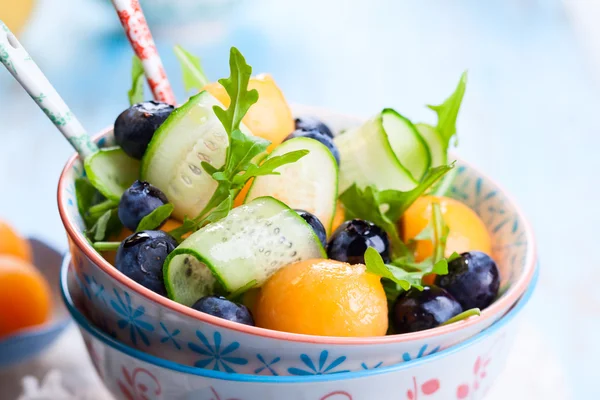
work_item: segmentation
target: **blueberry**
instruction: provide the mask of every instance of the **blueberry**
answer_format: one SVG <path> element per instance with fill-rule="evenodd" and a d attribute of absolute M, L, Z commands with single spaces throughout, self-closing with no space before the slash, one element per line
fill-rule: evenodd
<path fill-rule="evenodd" d="M 474 251 L 465 253 L 448 263 L 448 275 L 438 275 L 435 280 L 435 284 L 445 289 L 455 297 L 465 310 L 473 308 L 478 308 L 482 310 L 490 305 L 494 300 L 498 293 L 500 282 L 499 270 L 493 259 L 483 252 Z"/>
<path fill-rule="evenodd" d="M 385 263 L 390 262 L 389 240 L 386 232 L 376 225 L 368 221 L 355 219 L 341 224 L 332 235 L 327 246 L 328 258 L 352 264 L 365 264 L 364 254 L 368 247 L 372 247 L 379 252 Z"/>
<path fill-rule="evenodd" d="M 125 227 L 132 231 L 135 231 L 141 220 L 157 208 L 168 203 L 168 200 L 162 191 L 148 183 L 136 180 L 122 195 L 118 208 L 118 214 L 119 218 Z"/>
<path fill-rule="evenodd" d="M 461 306 L 452 295 L 445 290 L 436 286 L 424 287 L 422 291 L 412 288 L 405 292 L 399 295 L 393 304 L 390 317 L 395 333 L 406 333 L 420 331 L 436 327 L 453 317 L 461 313 L 463 310 Z"/>
<path fill-rule="evenodd" d="M 333 139 L 333 134 L 329 128 L 329 127 L 319 120 L 315 118 L 311 117 L 303 117 L 295 119 L 295 129 L 300 130 L 307 131 L 316 130 L 325 135 Z"/>
<path fill-rule="evenodd" d="M 253 326 L 255 325 L 253 317 L 249 309 L 243 305 L 235 303 L 221 296 L 206 296 L 197 301 L 192 307 L 197 310 L 220 318 L 239 323 Z"/>
<path fill-rule="evenodd" d="M 155 132 L 158 128 L 169 116 L 173 112 L 174 107 L 168 104 L 154 101 L 148 101 L 133 105 L 118 116 L 115 122 L 114 129 L 114 135 L 116 143 L 123 149 L 125 153 L 134 158 L 138 159 L 142 158 Z"/>
<path fill-rule="evenodd" d="M 115 262 L 115 267 L 122 273 L 143 286 L 161 295 L 166 296 L 166 291 L 163 279 L 163 264 L 167 256 L 178 244 L 174 238 L 162 231 L 141 231 L 131 235 L 122 241 L 117 251 Z"/>
<path fill-rule="evenodd" d="M 326 232 L 325 228 L 319 219 L 313 214 L 303 210 L 295 210 L 312 228 L 321 242 L 323 246 L 326 246 Z"/>
<path fill-rule="evenodd" d="M 317 130 L 313 129 L 308 131 L 302 130 L 296 130 L 286 137 L 285 141 L 298 137 L 305 137 L 317 140 L 326 146 L 330 151 L 334 157 L 338 165 L 340 164 L 340 156 L 339 151 L 331 138 Z"/>

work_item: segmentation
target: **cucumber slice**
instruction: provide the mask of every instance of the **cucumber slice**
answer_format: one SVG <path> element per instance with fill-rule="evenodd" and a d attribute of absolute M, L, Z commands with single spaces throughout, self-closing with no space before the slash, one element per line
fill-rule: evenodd
<path fill-rule="evenodd" d="M 329 233 L 336 207 L 338 180 L 338 167 L 335 159 L 327 147 L 318 141 L 310 138 L 299 137 L 284 142 L 276 148 L 267 159 L 298 150 L 309 150 L 309 154 L 294 163 L 282 166 L 277 169 L 280 175 L 266 175 L 255 178 L 246 198 L 245 202 L 247 203 L 258 197 L 271 196 L 283 202 L 291 208 L 305 210 L 317 216 Z"/>
<path fill-rule="evenodd" d="M 84 162 L 84 167 L 91 184 L 109 200 L 119 201 L 123 193 L 139 176 L 140 165 L 139 161 L 129 156 L 119 147 L 103 148 L 86 158 Z"/>
<path fill-rule="evenodd" d="M 409 171 L 415 180 L 419 181 L 431 165 L 431 156 L 426 142 L 421 136 L 413 124 L 406 118 L 401 115 L 393 109 L 383 109 L 382 116 L 383 127 L 388 136 L 389 142 L 396 156 L 399 160 Z"/>
<path fill-rule="evenodd" d="M 255 279 L 260 287 L 271 275 L 284 266 L 293 262 L 315 258 L 322 258 L 326 257 L 323 247 L 312 229 L 297 213 L 281 202 L 271 197 L 260 197 L 249 203 L 233 209 L 227 217 L 207 226 L 193 234 L 179 245 L 168 257 L 163 268 L 164 278 L 169 298 L 185 305 L 191 305 L 205 295 L 212 294 L 215 287 L 220 284 L 226 292 L 233 292 Z"/>
<path fill-rule="evenodd" d="M 400 161 L 392 148 L 391 141 L 398 143 L 402 140 L 401 133 L 396 129 L 386 132 L 383 125 L 383 113 L 379 113 L 359 127 L 350 129 L 335 138 L 334 141 L 340 152 L 341 162 L 340 166 L 339 189 L 341 193 L 354 183 L 361 187 L 373 185 L 380 190 L 391 189 L 406 191 L 416 188 L 417 182 L 409 171 Z"/>
<path fill-rule="evenodd" d="M 145 180 L 162 190 L 174 207 L 173 216 L 181 220 L 186 215 L 191 218 L 195 217 L 202 211 L 217 187 L 217 183 L 201 166 L 202 161 L 209 162 L 214 168 L 220 168 L 224 163 L 229 142 L 226 132 L 213 110 L 214 105 L 222 106 L 209 92 L 203 91 L 193 97 L 186 103 L 174 111 L 155 133 L 142 160 L 141 176 Z M 247 128 L 243 127 L 243 131 L 247 132 Z"/>
<path fill-rule="evenodd" d="M 415 125 L 418 131 L 427 144 L 431 155 L 431 167 L 435 167 L 447 164 L 447 154 L 446 150 L 443 145 L 441 136 L 431 125 L 420 123 Z"/>

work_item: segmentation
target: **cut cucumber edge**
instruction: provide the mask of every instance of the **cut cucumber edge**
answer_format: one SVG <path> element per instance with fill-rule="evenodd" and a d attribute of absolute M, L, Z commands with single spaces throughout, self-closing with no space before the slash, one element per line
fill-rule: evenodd
<path fill-rule="evenodd" d="M 435 167 L 447 164 L 448 159 L 447 156 L 447 150 L 444 145 L 441 136 L 435 129 L 435 128 L 427 124 L 420 123 L 415 125 L 415 127 L 427 144 L 431 155 L 431 167 Z"/>
<path fill-rule="evenodd" d="M 139 161 L 130 157 L 119 147 L 115 146 L 101 149 L 84 160 L 84 170 L 89 180 L 96 189 L 109 200 L 119 201 L 123 193 L 135 180 L 139 178 Z M 111 172 L 105 169 L 98 171 L 98 162 L 104 161 L 100 157 L 106 158 L 111 157 L 122 157 L 116 163 L 112 162 L 103 164 L 111 168 L 115 168 L 113 182 L 109 182 L 110 178 L 104 172 Z M 122 183 L 117 181 L 117 178 L 126 178 L 120 179 Z"/>
<path fill-rule="evenodd" d="M 391 147 L 400 163 L 410 172 L 415 181 L 419 181 L 431 166 L 431 162 L 432 160 L 428 144 L 410 120 L 399 113 L 395 109 L 387 108 L 382 111 L 382 126 L 387 136 Z M 394 137 L 390 135 L 394 134 L 387 129 L 385 119 L 391 116 L 399 120 L 404 125 L 402 128 L 407 130 L 411 133 L 414 140 L 409 156 L 412 156 L 417 151 L 419 163 L 414 162 L 410 162 L 399 155 L 399 151 L 394 151 L 394 145 L 392 141 Z M 399 141 L 403 142 L 401 146 L 408 141 L 402 136 Z M 423 159 L 424 157 L 424 162 L 419 162 Z"/>
<path fill-rule="evenodd" d="M 327 160 L 333 165 L 335 171 L 334 194 L 334 199 L 331 212 L 331 217 L 329 223 L 325 227 L 328 236 L 330 234 L 334 219 L 337 206 L 337 201 L 339 193 L 339 179 L 340 171 L 336 159 L 328 148 L 322 143 L 315 139 L 304 137 L 297 137 L 284 142 L 275 148 L 271 154 L 264 158 L 264 162 L 271 157 L 281 155 L 287 153 L 277 153 L 278 148 L 280 150 L 286 147 L 286 143 L 292 143 L 292 145 L 296 143 L 306 142 L 309 144 L 304 149 L 311 150 L 306 148 L 316 145 L 319 149 L 321 146 L 328 158 Z M 256 182 L 261 177 L 255 177 L 243 202 L 246 203 L 252 200 L 252 195 Z M 278 200 L 290 208 L 284 201 Z M 270 197 L 268 196 L 260 196 L 255 198 L 266 197 Z M 300 160 L 296 162 L 302 162 L 302 158 Z"/>
<path fill-rule="evenodd" d="M 175 248 L 167 257 L 163 265 L 163 278 L 168 298 L 181 304 L 192 306 L 193 304 L 177 297 L 169 275 L 169 266 L 173 259 L 178 256 L 187 255 L 193 256 L 196 260 L 205 265 L 210 272 L 214 280 L 215 284 L 219 285 L 224 288 L 226 287 L 224 283 L 216 272 L 214 266 L 199 253 L 193 249 L 189 248 Z M 210 295 L 214 293 L 205 293 L 199 296 L 194 302 L 207 295 Z"/>
<path fill-rule="evenodd" d="M 175 109 L 157 130 L 148 144 L 147 150 L 141 161 L 140 177 L 144 178 L 148 172 L 147 170 L 152 159 L 155 153 L 164 139 L 164 134 L 168 129 L 171 124 L 176 123 L 184 117 L 186 116 L 188 110 L 199 102 L 206 96 L 213 96 L 208 92 L 204 90 L 189 98 L 187 102 Z"/>
<path fill-rule="evenodd" d="M 400 161 L 394 152 L 389 140 L 388 135 L 384 129 L 382 111 L 360 126 L 349 130 L 335 138 L 334 141 L 340 151 L 341 158 L 339 183 L 339 191 L 343 192 L 355 182 L 361 188 L 372 184 L 380 190 L 391 189 L 407 191 L 416 187 L 418 183 L 409 171 Z M 357 145 L 357 140 L 361 141 L 363 145 Z"/>

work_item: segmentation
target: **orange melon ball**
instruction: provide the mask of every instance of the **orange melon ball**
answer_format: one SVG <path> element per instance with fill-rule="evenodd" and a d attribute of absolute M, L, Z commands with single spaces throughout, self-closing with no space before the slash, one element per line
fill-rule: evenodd
<path fill-rule="evenodd" d="M 257 103 L 251 106 L 243 121 L 253 134 L 268 140 L 272 143 L 268 149 L 269 152 L 283 141 L 288 135 L 294 131 L 295 126 L 291 111 L 281 91 L 270 74 L 261 74 L 250 79 L 248 88 L 257 90 L 259 94 L 259 98 Z M 207 85 L 204 89 L 206 90 L 219 100 L 224 106 L 228 107 L 230 103 L 230 99 L 226 91 L 220 83 L 216 82 Z"/>
<path fill-rule="evenodd" d="M 17 233 L 15 229 L 7 223 L 0 220 L 0 255 L 11 255 L 31 263 L 33 259 L 31 247 L 28 241 Z"/>
<path fill-rule="evenodd" d="M 386 297 L 379 277 L 367 272 L 364 265 L 352 265 L 333 260 L 315 259 L 300 262 L 284 267 L 271 277 L 262 288 L 254 308 L 257 326 L 280 331 L 323 336 L 355 337 L 385 336 L 388 326 L 388 311 Z"/>
<path fill-rule="evenodd" d="M 21 329 L 42 324 L 51 318 L 51 293 L 48 283 L 40 272 L 30 263 L 14 256 L 0 255 L 0 337 L 13 333 Z"/>
<path fill-rule="evenodd" d="M 415 237 L 428 225 L 432 215 L 432 203 L 436 202 L 440 204 L 440 208 L 445 224 L 449 227 L 449 232 L 446 245 L 445 256 L 450 256 L 453 252 L 460 253 L 477 250 L 491 255 L 491 238 L 483 222 L 474 211 L 464 204 L 456 200 L 446 197 L 424 196 L 416 200 L 404 214 L 401 220 L 401 228 L 403 240 L 407 242 Z M 418 240 L 416 244 L 415 257 L 417 261 L 422 261 L 433 254 L 433 244 L 428 240 Z"/>

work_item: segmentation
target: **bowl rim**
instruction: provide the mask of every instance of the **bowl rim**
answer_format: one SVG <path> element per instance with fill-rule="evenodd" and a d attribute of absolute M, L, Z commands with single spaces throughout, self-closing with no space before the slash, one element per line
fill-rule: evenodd
<path fill-rule="evenodd" d="M 57 198 L 60 217 L 69 237 L 84 254 L 105 273 L 122 285 L 160 306 L 181 314 L 189 318 L 201 321 L 215 326 L 265 338 L 302 343 L 337 345 L 354 345 L 399 343 L 420 340 L 428 340 L 434 337 L 456 332 L 462 329 L 466 329 L 482 321 L 493 317 L 515 304 L 525 291 L 533 275 L 537 261 L 537 246 L 531 224 L 513 198 L 503 187 L 460 157 L 456 157 L 457 161 L 471 169 L 475 170 L 487 181 L 496 187 L 513 207 L 523 224 L 529 248 L 527 252 L 524 271 L 516 282 L 492 304 L 481 312 L 481 316 L 474 316 L 458 322 L 418 332 L 374 337 L 342 337 L 320 336 L 277 331 L 233 322 L 204 313 L 178 303 L 154 292 L 127 277 L 121 273 L 98 253 L 78 230 L 69 218 L 63 200 L 66 193 L 67 177 L 76 161 L 80 159 L 79 155 L 75 152 L 68 160 L 60 175 L 57 192 Z M 112 132 L 113 128 L 110 126 L 92 137 L 95 142 Z M 332 114 L 348 119 L 352 118 L 336 112 Z"/>
<path fill-rule="evenodd" d="M 61 271 L 60 285 L 61 295 L 67 309 L 80 329 L 84 330 L 102 343 L 126 355 L 158 367 L 164 368 L 174 371 L 191 375 L 229 381 L 260 383 L 311 383 L 327 381 L 338 381 L 369 377 L 382 374 L 396 372 L 406 369 L 416 367 L 434 360 L 452 355 L 484 339 L 502 328 L 516 317 L 530 301 L 538 282 L 539 274 L 539 267 L 537 263 L 531 281 L 523 295 L 507 313 L 487 329 L 460 343 L 432 354 L 413 360 L 389 366 L 362 371 L 348 372 L 336 374 L 297 377 L 291 376 L 267 376 L 244 374 L 233 374 L 225 372 L 188 366 L 154 356 L 126 345 L 111 337 L 93 325 L 81 311 L 75 305 L 68 288 L 68 276 L 71 265 L 71 256 L 66 254 Z"/>

